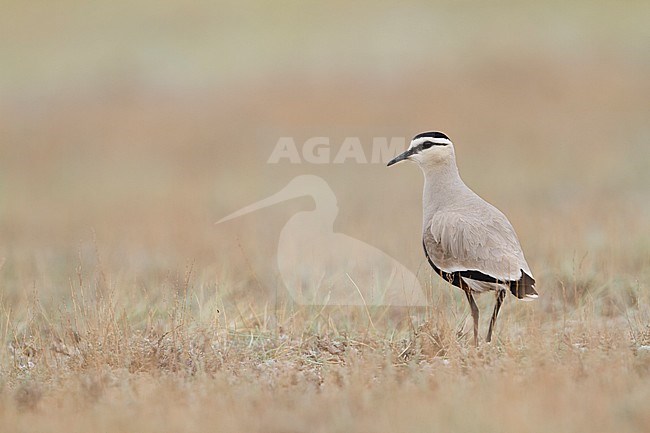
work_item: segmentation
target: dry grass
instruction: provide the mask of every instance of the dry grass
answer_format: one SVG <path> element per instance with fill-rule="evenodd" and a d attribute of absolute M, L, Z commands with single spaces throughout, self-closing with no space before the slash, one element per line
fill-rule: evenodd
<path fill-rule="evenodd" d="M 322 7 L 312 16 L 285 4 L 277 15 L 262 5 L 246 14 L 233 6 L 222 10 L 208 2 L 185 8 L 166 0 L 149 20 L 144 2 L 129 13 L 107 6 L 94 13 L 69 5 L 69 14 L 40 13 L 9 1 L 11 38 L 0 39 L 5 65 L 0 73 L 0 431 L 128 431 L 365 432 L 369 431 L 628 432 L 650 431 L 650 204 L 648 107 L 650 63 L 645 45 L 647 7 L 642 1 L 621 6 L 501 6 L 491 11 L 447 4 L 432 9 L 425 3 L 395 12 L 387 5 L 350 10 L 350 20 Z M 266 165 L 278 136 L 331 136 L 334 148 L 345 136 L 359 136 L 368 150 L 373 135 L 404 136 L 430 128 L 445 130 L 454 139 L 464 180 L 511 217 L 539 284 L 540 300 L 534 303 L 505 302 L 493 345 L 473 349 L 468 338 L 467 309 L 460 292 L 431 275 L 419 247 L 420 177 L 415 166 L 386 170 L 382 165 Z M 379 247 L 419 274 L 430 301 L 427 309 L 365 309 L 300 307 L 288 299 L 275 269 L 277 237 L 291 214 L 314 206 L 305 198 L 267 209 L 224 227 L 212 223 L 232 211 L 279 190 L 298 173 L 322 175 L 336 192 L 340 212 L 334 228 Z M 366 59 L 348 44 L 353 21 L 374 38 L 358 40 Z M 386 15 L 412 30 L 406 34 L 386 25 Z M 74 32 L 90 28 L 97 31 L 78 41 Z M 479 298 L 484 317 L 493 299 Z M 428 17 L 438 24 L 434 33 L 424 26 Z"/>
<path fill-rule="evenodd" d="M 2 416 L 4 425 L 14 426 L 14 431 L 86 431 L 100 428 L 112 431 L 332 431 L 429 431 L 433 428 L 466 431 L 644 431 L 650 422 L 646 408 L 650 386 L 650 331 L 647 293 L 639 295 L 635 303 L 605 317 L 597 312 L 603 301 L 584 298 L 573 305 L 561 303 L 556 310 L 513 306 L 507 310 L 495 344 L 475 350 L 458 330 L 464 319 L 460 299 L 444 299 L 431 311 L 394 312 L 390 321 L 384 311 L 374 311 L 372 328 L 358 311 L 335 310 L 316 314 L 297 308 L 276 315 L 249 305 L 224 306 L 218 296 L 192 300 L 200 291 L 189 274 L 171 287 L 168 302 L 131 304 L 117 299 L 113 289 L 100 293 L 102 271 L 97 270 L 97 286 L 80 280 L 72 282 L 72 307 L 50 319 L 34 298 L 25 320 L 16 320 L 5 310 L 4 339 L 9 350 L 3 360 Z M 560 290 L 545 292 L 546 297 L 559 297 Z"/>

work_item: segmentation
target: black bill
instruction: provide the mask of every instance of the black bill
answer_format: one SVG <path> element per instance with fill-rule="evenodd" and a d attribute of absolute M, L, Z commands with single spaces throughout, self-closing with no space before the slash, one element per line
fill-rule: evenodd
<path fill-rule="evenodd" d="M 398 156 L 392 160 L 387 164 L 388 167 L 404 160 L 410 159 L 408 158 L 415 153 L 414 149 L 408 149 L 408 150 Z"/>

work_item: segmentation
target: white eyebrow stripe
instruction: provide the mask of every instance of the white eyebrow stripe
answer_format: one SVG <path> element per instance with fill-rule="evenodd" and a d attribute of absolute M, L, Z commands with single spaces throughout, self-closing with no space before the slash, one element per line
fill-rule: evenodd
<path fill-rule="evenodd" d="M 427 141 L 429 141 L 435 144 L 449 145 L 453 143 L 450 140 L 443 138 L 425 137 L 421 137 L 412 141 L 409 147 L 409 149 L 411 149 Z"/>

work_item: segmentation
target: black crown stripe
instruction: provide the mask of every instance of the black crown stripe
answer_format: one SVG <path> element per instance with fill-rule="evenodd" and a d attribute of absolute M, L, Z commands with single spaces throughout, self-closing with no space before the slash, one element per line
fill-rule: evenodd
<path fill-rule="evenodd" d="M 444 139 L 450 140 L 448 136 L 441 132 L 435 131 L 431 131 L 433 132 L 424 132 L 417 135 L 412 139 L 414 140 L 425 137 L 429 138 L 433 138 Z"/>

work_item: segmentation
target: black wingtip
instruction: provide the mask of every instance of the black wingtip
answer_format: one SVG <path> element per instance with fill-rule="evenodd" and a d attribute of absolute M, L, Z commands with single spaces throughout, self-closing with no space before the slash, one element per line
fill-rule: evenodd
<path fill-rule="evenodd" d="M 522 276 L 519 280 L 510 283 L 510 289 L 513 295 L 520 299 L 526 299 L 530 300 L 538 297 L 538 293 L 536 291 L 534 286 L 536 282 L 535 279 L 522 270 Z"/>

